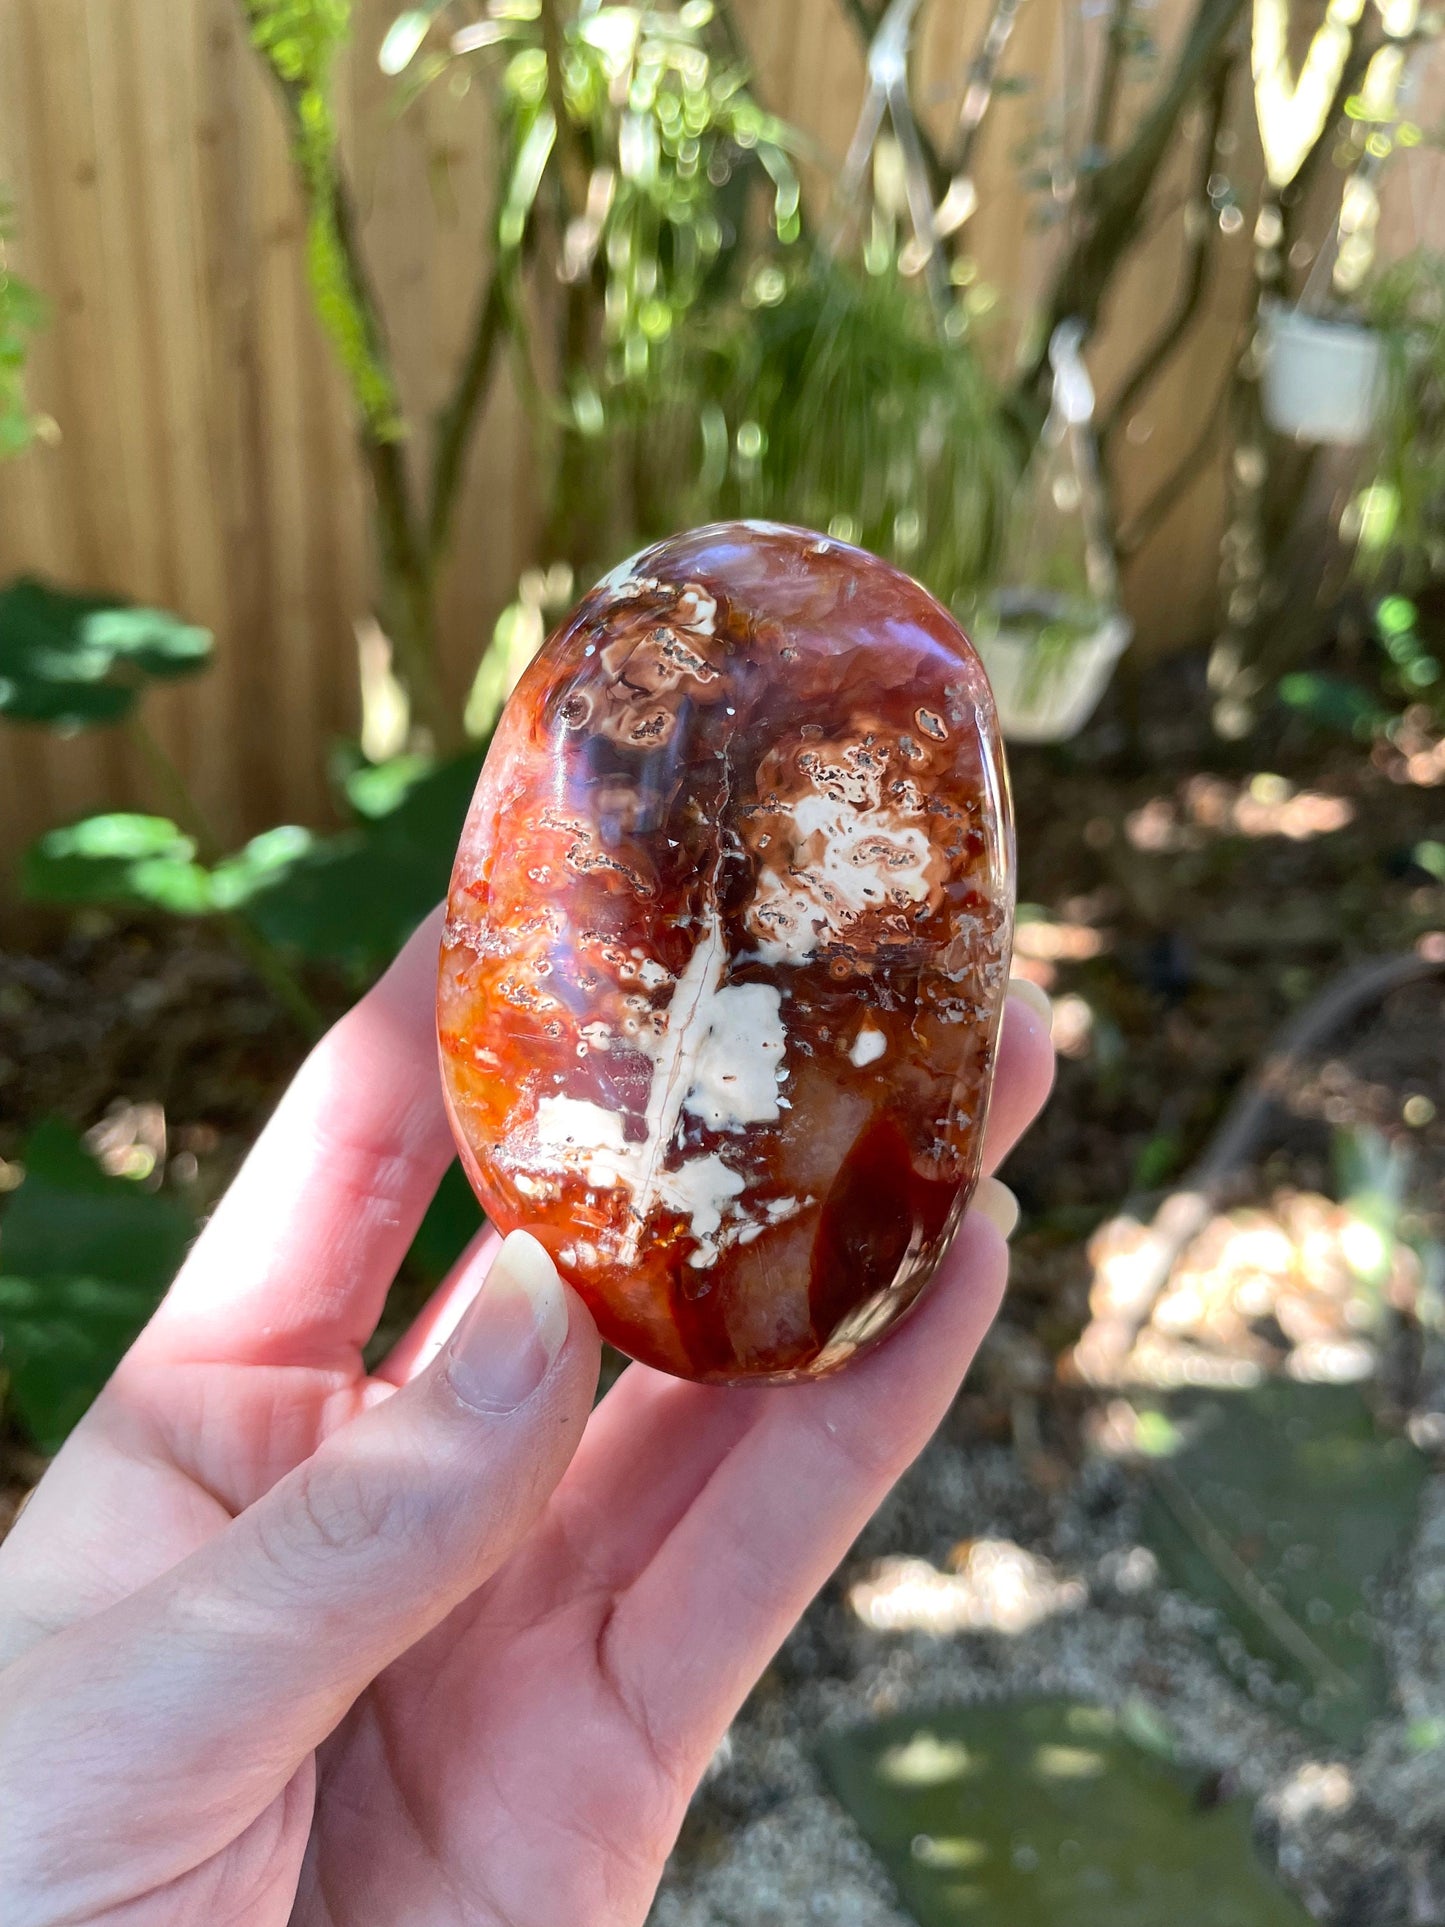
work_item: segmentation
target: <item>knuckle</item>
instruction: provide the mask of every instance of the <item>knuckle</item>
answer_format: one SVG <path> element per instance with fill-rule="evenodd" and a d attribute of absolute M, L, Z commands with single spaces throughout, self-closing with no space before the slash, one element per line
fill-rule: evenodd
<path fill-rule="evenodd" d="M 300 1468 L 286 1490 L 270 1533 L 263 1533 L 263 1545 L 276 1565 L 288 1567 L 394 1550 L 414 1540 L 424 1509 L 406 1485 L 345 1462 L 328 1464 L 312 1462 Z"/>

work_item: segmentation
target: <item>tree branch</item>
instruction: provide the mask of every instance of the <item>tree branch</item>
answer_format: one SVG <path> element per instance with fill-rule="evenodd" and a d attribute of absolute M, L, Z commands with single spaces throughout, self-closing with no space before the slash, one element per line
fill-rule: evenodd
<path fill-rule="evenodd" d="M 886 1 L 874 11 L 865 4 L 865 0 L 840 0 L 840 4 L 852 23 L 867 55 L 887 8 Z M 940 191 L 947 177 L 947 170 L 928 132 L 914 116 L 914 123 L 929 175 L 936 191 Z"/>
<path fill-rule="evenodd" d="M 1047 369 L 1047 343 L 1059 321 L 1078 316 L 1089 333 L 1095 326 L 1105 291 L 1117 265 L 1133 245 L 1144 206 L 1186 104 L 1221 58 L 1225 44 L 1244 13 L 1246 0 L 1201 0 L 1171 75 L 1126 149 L 1084 179 L 1082 196 L 1084 218 L 1078 236 L 1061 266 L 1048 307 L 1039 348 L 1020 385 L 1026 393 L 1036 390 Z"/>
<path fill-rule="evenodd" d="M 1133 0 L 1113 0 L 1090 135 L 1090 151 L 1098 157 L 1108 152 L 1111 143 L 1114 119 L 1122 80 L 1122 72 L 1133 8 Z"/>
<path fill-rule="evenodd" d="M 970 175 L 975 150 L 985 117 L 994 99 L 998 73 L 1023 0 L 995 0 L 994 7 L 970 69 L 952 149 L 947 158 L 948 171 L 956 182 Z"/>
<path fill-rule="evenodd" d="M 555 151 L 557 156 L 564 224 L 581 215 L 585 207 L 591 167 L 583 150 L 578 130 L 566 110 L 564 81 L 565 33 L 557 8 L 557 0 L 540 0 L 540 23 L 546 59 L 547 96 L 555 124 Z"/>
<path fill-rule="evenodd" d="M 1189 205 L 1198 218 L 1190 244 L 1186 278 L 1172 313 L 1121 388 L 1099 427 L 1100 442 L 1106 445 L 1135 402 L 1167 362 L 1193 322 L 1207 289 L 1217 224 L 1213 217 L 1207 185 L 1213 173 L 1217 143 L 1226 113 L 1234 62 L 1222 58 L 1211 84 L 1207 122 L 1197 161 L 1195 187 Z"/>
<path fill-rule="evenodd" d="M 1232 366 L 1205 418 L 1200 432 L 1183 456 L 1132 518 L 1119 532 L 1116 543 L 1117 552 L 1124 561 L 1136 554 L 1190 487 L 1219 432 L 1232 394 L 1234 379 Z"/>
<path fill-rule="evenodd" d="M 489 388 L 497 348 L 506 333 L 509 306 L 504 286 L 505 264 L 498 258 L 480 289 L 466 353 L 459 369 L 452 395 L 436 416 L 427 531 L 427 553 L 434 566 L 447 549 L 464 462 L 477 418 Z"/>

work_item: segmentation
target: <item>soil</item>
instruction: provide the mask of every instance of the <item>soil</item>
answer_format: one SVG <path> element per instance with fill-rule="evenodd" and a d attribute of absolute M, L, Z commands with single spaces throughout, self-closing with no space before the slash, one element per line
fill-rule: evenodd
<path fill-rule="evenodd" d="M 1053 1689 L 1110 1703 L 1142 1691 L 1177 1731 L 1184 1752 L 1253 1798 L 1266 1852 L 1321 1920 L 1389 1927 L 1445 1921 L 1445 1810 L 1437 1760 L 1407 1743 L 1423 1718 L 1445 1717 L 1445 1479 L 1430 1478 L 1412 1548 L 1385 1603 L 1393 1708 L 1349 1758 L 1351 1800 L 1311 1798 L 1309 1771 L 1335 1758 L 1225 1671 L 1192 1606 L 1136 1558 L 1142 1485 L 1126 1459 L 1100 1454 L 1098 1426 L 1114 1395 L 1073 1381 L 1069 1350 L 1089 1320 L 1095 1260 L 1123 1211 L 1144 1219 L 1203 1150 L 1233 1092 L 1283 1023 L 1356 959 L 1413 950 L 1445 959 L 1445 895 L 1427 846 L 1445 842 L 1445 758 L 1422 717 L 1396 748 L 1368 751 L 1280 717 L 1242 746 L 1213 739 L 1200 665 L 1175 658 L 1133 694 L 1129 729 L 1120 697 L 1074 746 L 1012 757 L 1020 854 L 1018 963 L 1055 997 L 1060 1074 L 1050 1109 L 1003 1173 L 1022 1203 L 1009 1306 L 947 1424 L 797 1631 L 739 1719 L 697 1800 L 653 1916 L 657 1927 L 908 1927 L 884 1871 L 825 1788 L 812 1749 L 820 1733 L 896 1707 Z M 157 1149 L 154 1178 L 202 1213 L 219 1194 L 300 1057 L 305 1043 L 215 929 L 86 915 L 63 924 L 29 923 L 0 952 L 0 1187 L 15 1182 L 26 1127 L 48 1114 L 66 1117 L 102 1148 L 144 1138 Z M 1289 1235 L 1327 1221 L 1341 1147 L 1364 1143 L 1406 1175 L 1402 1232 L 1425 1252 L 1445 1233 L 1445 990 L 1433 980 L 1396 992 L 1282 1090 L 1253 1161 L 1218 1211 L 1251 1210 Z M 878 1630 L 859 1615 L 856 1591 L 901 1557 L 944 1568 L 959 1540 L 1009 1544 L 1074 1602 L 1021 1632 Z M 1370 1397 L 1430 1455 L 1445 1449 L 1445 1367 L 1429 1316 L 1430 1267 L 1412 1259 L 1392 1271 L 1385 1321 L 1369 1335 Z M 1246 1325 L 1210 1311 L 1161 1333 L 1162 1351 L 1284 1372 L 1309 1335 L 1283 1328 L 1306 1317 L 1283 1287 Z M 0 1526 L 40 1464 L 13 1435 L 5 1447 Z M 1353 1302 L 1344 1288 L 1320 1308 L 1313 1340 L 1353 1341 Z M 1208 1233 L 1222 1249 L 1239 1225 L 1222 1215 Z M 344 1004 L 341 986 L 319 984 L 328 1011 Z"/>

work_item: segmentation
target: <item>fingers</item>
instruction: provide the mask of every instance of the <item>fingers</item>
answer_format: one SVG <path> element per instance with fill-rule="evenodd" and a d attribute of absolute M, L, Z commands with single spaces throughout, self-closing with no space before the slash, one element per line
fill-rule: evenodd
<path fill-rule="evenodd" d="M 761 1394 L 751 1425 L 722 1457 L 688 1511 L 613 1610 L 606 1632 L 606 1665 L 666 1763 L 688 1782 L 702 1771 L 718 1739 L 775 1649 L 889 1489 L 922 1448 L 941 1419 L 1000 1302 L 1007 1268 L 1006 1247 L 993 1222 L 970 1212 L 929 1299 L 898 1333 L 836 1378 Z"/>
<path fill-rule="evenodd" d="M 589 1572 L 616 1588 L 630 1583 L 657 1553 L 739 1438 L 750 1428 L 771 1392 L 701 1387 L 640 1367 L 627 1369 L 599 1407 L 548 1515 L 556 1522 L 563 1551 L 587 1542 Z M 1052 1077 L 1053 1059 L 1046 1021 L 1031 985 L 1021 993 L 1016 979 L 1008 996 L 985 1148 L 984 1169 L 991 1171 L 1002 1162 L 1044 1103 Z M 975 1196 L 973 1211 L 988 1216 L 1005 1239 L 1017 1220 L 1017 1203 L 1004 1186 L 985 1176 Z M 549 1570 L 545 1542 L 528 1570 L 533 1579 Z"/>
<path fill-rule="evenodd" d="M 496 1230 L 488 1224 L 475 1234 L 464 1251 L 414 1320 L 382 1361 L 375 1376 L 397 1386 L 409 1382 L 437 1356 L 458 1325 L 473 1300 L 502 1242 Z"/>
<path fill-rule="evenodd" d="M 175 1823 L 156 1850 L 174 1853 L 180 1833 L 189 1864 L 213 1849 L 206 1828 L 236 1831 L 238 1799 L 258 1813 L 382 1668 L 422 1637 L 493 1572 L 537 1517 L 581 1437 L 595 1384 L 600 1346 L 590 1320 L 536 1242 L 520 1232 L 505 1244 L 466 1319 L 431 1368 L 330 1437 L 314 1456 L 173 1571 L 97 1617 L 61 1633 L 8 1670 L 0 1734 L 0 1783 L 17 1784 L 27 1763 L 50 1785 L 72 1784 L 79 1810 L 104 1811 L 109 1796 L 99 1784 L 81 1798 L 90 1765 L 87 1735 L 124 1732 L 135 1806 L 145 1812 L 149 1793 Z M 69 1843 L 67 1864 L 104 1863 L 106 1841 Z"/>
<path fill-rule="evenodd" d="M 1011 980 L 999 1042 L 996 1070 L 985 1137 L 983 1170 L 992 1175 L 1033 1121 L 1046 1100 L 1053 1081 L 1054 1061 L 1046 996 L 1025 979 Z"/>
<path fill-rule="evenodd" d="M 441 911 L 417 931 L 380 983 L 335 1025 L 307 1059 L 197 1245 L 141 1342 L 144 1349 L 174 1358 L 262 1363 L 351 1364 L 375 1326 L 385 1294 L 453 1152 L 442 1101 L 435 1038 L 435 978 Z"/>

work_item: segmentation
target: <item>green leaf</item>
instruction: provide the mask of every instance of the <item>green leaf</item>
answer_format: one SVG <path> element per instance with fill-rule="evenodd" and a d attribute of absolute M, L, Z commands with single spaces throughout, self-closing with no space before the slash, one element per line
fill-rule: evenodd
<path fill-rule="evenodd" d="M 1389 713 L 1363 689 L 1340 678 L 1315 672 L 1296 672 L 1283 677 L 1278 686 L 1281 700 L 1316 725 L 1359 740 L 1365 740 L 1389 720 Z"/>
<path fill-rule="evenodd" d="M 21 866 L 22 890 L 33 900 L 62 904 L 142 905 L 180 916 L 200 916 L 238 910 L 261 891 L 271 887 L 314 848 L 312 833 L 296 826 L 281 826 L 262 834 L 209 870 L 195 860 L 195 842 L 167 818 L 112 812 L 49 832 L 25 853 Z"/>
<path fill-rule="evenodd" d="M 47 833 L 25 853 L 21 865 L 21 888 L 28 898 L 60 904 L 103 903 L 146 904 L 177 914 L 200 914 L 212 908 L 208 874 L 195 860 L 195 843 L 168 819 L 128 813 L 100 815 Z"/>
<path fill-rule="evenodd" d="M 370 975 L 389 961 L 423 917 L 445 896 L 457 844 L 480 767 L 479 749 L 444 764 L 402 791 L 394 810 L 335 837 L 316 841 L 272 887 L 258 891 L 249 904 L 248 917 L 268 940 L 310 959 L 338 964 L 359 976 Z"/>
<path fill-rule="evenodd" d="M 389 815 L 398 808 L 412 788 L 436 768 L 435 759 L 420 753 L 403 753 L 376 764 L 362 764 L 346 775 L 343 786 L 347 800 L 359 816 L 377 818 Z"/>
<path fill-rule="evenodd" d="M 282 825 L 260 834 L 245 845 L 241 851 L 220 861 L 209 874 L 210 902 L 217 911 L 235 910 L 249 903 L 259 892 L 273 887 L 315 847 L 316 839 L 311 832 L 299 826 Z"/>
<path fill-rule="evenodd" d="M 823 1742 L 820 1759 L 833 1789 L 891 1874 L 905 1904 L 923 1927 L 1155 1927 L 1171 1921 L 1209 1927 L 1309 1927 L 1305 1910 L 1272 1881 L 1252 1849 L 1248 1803 L 1204 1804 L 1200 1780 L 1169 1763 L 1169 1734 L 1151 1711 L 1138 1744 L 1141 1717 L 1060 1698 L 923 1711 L 892 1717 Z"/>
<path fill-rule="evenodd" d="M 11 1406 L 42 1452 L 54 1452 L 104 1383 L 176 1272 L 195 1229 L 191 1217 L 170 1199 L 101 1172 L 70 1127 L 50 1119 L 36 1127 L 19 1155 L 25 1175 L 0 1218 L 0 1367 Z"/>
<path fill-rule="evenodd" d="M 1236 1666 L 1262 1661 L 1286 1687 L 1303 1723 L 1339 1743 L 1353 1743 L 1388 1704 L 1388 1675 L 1371 1608 L 1371 1590 L 1410 1541 L 1427 1468 L 1425 1458 L 1403 1439 L 1380 1433 L 1358 1387 L 1278 1383 L 1247 1393 L 1182 1398 L 1170 1407 L 1184 1440 L 1172 1459 L 1154 1464 L 1141 1532 L 1171 1584 L 1214 1607 L 1229 1630 L 1220 1647 Z"/>
<path fill-rule="evenodd" d="M 435 4 L 407 9 L 396 16 L 384 36 L 378 55 L 378 64 L 382 72 L 390 77 L 398 76 L 409 66 L 424 41 L 433 19 L 440 10 L 444 0 L 435 0 Z"/>
<path fill-rule="evenodd" d="M 32 578 L 21 578 L 0 592 L 0 712 L 18 720 L 71 728 L 112 723 L 127 714 L 148 678 L 169 679 L 197 671 L 208 661 L 212 644 L 210 633 L 163 611 L 132 607 L 115 598 L 62 591 Z"/>

